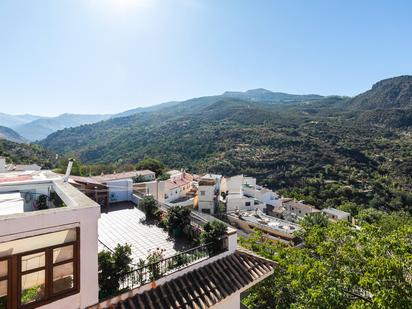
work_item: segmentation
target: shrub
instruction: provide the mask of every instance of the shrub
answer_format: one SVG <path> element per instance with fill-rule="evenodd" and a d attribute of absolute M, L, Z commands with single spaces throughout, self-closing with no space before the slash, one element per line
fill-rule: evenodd
<path fill-rule="evenodd" d="M 202 234 L 201 235 L 201 241 L 205 244 L 209 244 L 208 249 L 210 254 L 214 254 L 218 252 L 222 249 L 223 243 L 223 241 L 219 238 L 221 238 L 225 235 L 227 230 L 227 226 L 222 222 L 218 221 L 214 220 L 216 221 L 209 222 L 204 226 L 204 230 Z"/>
<path fill-rule="evenodd" d="M 149 267 L 150 278 L 151 280 L 155 280 L 159 278 L 163 275 L 166 270 L 162 269 L 160 261 L 164 260 L 164 255 L 165 249 L 163 249 L 157 248 L 157 249 L 149 253 L 149 254 L 147 258 L 147 264 Z"/>
<path fill-rule="evenodd" d="M 120 244 L 115 247 L 114 251 L 110 251 L 104 250 L 98 254 L 99 275 L 99 297 L 102 298 L 107 297 L 119 291 L 120 283 L 124 278 L 128 271 L 132 270 L 131 269 L 130 265 L 132 261 L 131 254 L 131 248 L 129 244 L 121 245 Z"/>
<path fill-rule="evenodd" d="M 47 203 L 48 198 L 47 196 L 42 194 L 42 195 L 39 196 L 37 201 L 38 205 L 38 209 L 41 210 L 47 209 L 48 208 Z"/>
<path fill-rule="evenodd" d="M 170 208 L 168 212 L 168 225 L 169 231 L 173 233 L 175 237 L 176 236 L 180 236 L 183 232 L 185 227 L 189 226 L 190 224 L 190 216 L 191 210 L 187 208 L 180 206 L 176 206 L 171 208 Z"/>
<path fill-rule="evenodd" d="M 139 204 L 142 208 L 146 215 L 146 218 L 149 219 L 158 219 L 160 215 L 160 209 L 158 208 L 156 200 L 151 196 L 145 196 L 140 202 Z"/>

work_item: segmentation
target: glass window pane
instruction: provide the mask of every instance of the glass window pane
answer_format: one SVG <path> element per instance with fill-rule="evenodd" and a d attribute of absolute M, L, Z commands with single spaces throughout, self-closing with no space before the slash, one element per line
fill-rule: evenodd
<path fill-rule="evenodd" d="M 70 246 L 61 247 L 54 249 L 53 250 L 53 263 L 56 263 L 68 260 L 73 258 L 73 245 L 68 245 Z"/>
<path fill-rule="evenodd" d="M 71 229 L 30 237 L 2 243 L 0 243 L 0 257 L 22 253 L 51 246 L 58 245 L 63 245 L 66 243 L 71 242 L 76 240 L 76 229 L 75 228 Z"/>
<path fill-rule="evenodd" d="M 69 263 L 53 267 L 53 293 L 57 293 L 66 290 L 70 289 L 74 287 L 74 282 L 73 263 L 71 262 Z"/>
<path fill-rule="evenodd" d="M 43 267 L 45 266 L 45 252 L 43 251 L 44 252 L 33 253 L 35 254 L 26 255 L 21 258 L 21 270 L 22 272 L 33 269 Z"/>
<path fill-rule="evenodd" d="M 0 277 L 2 277 L 7 276 L 8 272 L 8 261 L 6 260 L 2 260 L 4 261 L 0 261 Z"/>
<path fill-rule="evenodd" d="M 36 301 L 40 300 L 44 297 L 45 285 L 45 270 L 35 272 L 31 273 L 21 276 L 21 304 L 27 304 Z"/>
<path fill-rule="evenodd" d="M 4 281 L 0 281 L 0 309 L 7 308 L 7 289 L 8 287 L 7 280 L 2 280 Z"/>
<path fill-rule="evenodd" d="M 0 298 L 6 296 L 7 294 L 7 280 L 2 280 L 4 281 L 0 281 Z"/>

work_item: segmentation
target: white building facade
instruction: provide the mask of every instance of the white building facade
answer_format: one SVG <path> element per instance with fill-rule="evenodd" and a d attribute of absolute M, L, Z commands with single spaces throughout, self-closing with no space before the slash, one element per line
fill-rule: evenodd
<path fill-rule="evenodd" d="M 79 191 L 53 173 L 35 171 L 31 173 L 0 173 L 0 306 L 7 309 L 28 307 L 55 308 L 85 308 L 96 303 L 98 299 L 97 230 L 98 219 L 100 215 L 100 207 Z"/>

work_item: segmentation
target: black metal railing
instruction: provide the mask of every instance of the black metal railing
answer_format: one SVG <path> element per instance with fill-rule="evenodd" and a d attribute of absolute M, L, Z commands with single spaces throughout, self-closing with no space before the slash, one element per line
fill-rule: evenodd
<path fill-rule="evenodd" d="M 218 255 L 228 250 L 228 240 L 227 235 L 215 241 L 207 244 L 204 244 L 172 256 L 153 263 L 147 264 L 127 272 L 120 283 L 120 290 L 125 291 L 133 289 L 161 278 L 174 272 L 205 259 Z"/>

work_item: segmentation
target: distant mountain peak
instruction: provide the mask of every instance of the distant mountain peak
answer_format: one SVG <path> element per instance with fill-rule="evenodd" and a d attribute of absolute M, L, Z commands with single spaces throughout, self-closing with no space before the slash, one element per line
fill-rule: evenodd
<path fill-rule="evenodd" d="M 371 89 L 355 97 L 349 102 L 350 106 L 360 109 L 412 109 L 412 75 L 404 75 L 402 76 L 394 77 L 382 80 L 374 84 Z"/>

